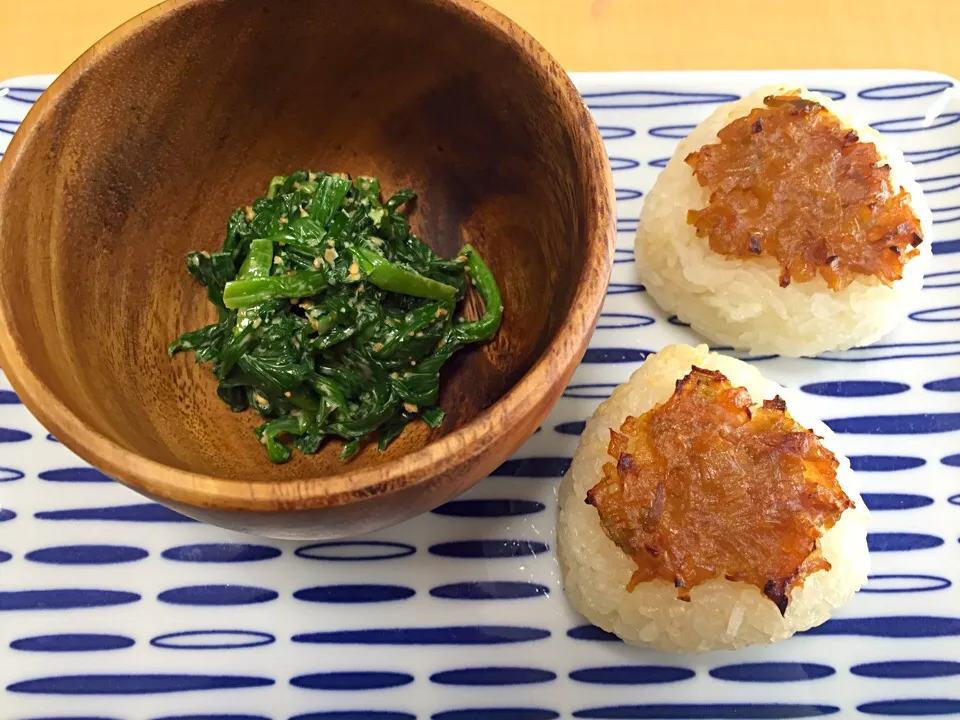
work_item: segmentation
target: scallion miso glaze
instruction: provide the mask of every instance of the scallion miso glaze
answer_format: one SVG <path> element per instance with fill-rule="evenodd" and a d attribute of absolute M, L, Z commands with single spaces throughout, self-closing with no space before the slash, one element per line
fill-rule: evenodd
<path fill-rule="evenodd" d="M 420 418 L 433 428 L 441 424 L 445 413 L 438 405 L 440 368 L 460 347 L 490 339 L 498 330 L 503 312 L 498 284 L 480 256 L 468 245 L 454 259 L 442 259 L 411 231 L 401 207 L 415 195 L 403 189 L 383 203 L 377 178 L 301 172 L 271 180 L 267 195 L 231 215 L 223 248 L 219 253 L 193 252 L 187 256 L 187 270 L 203 286 L 219 313 L 219 322 L 180 336 L 167 347 L 171 357 L 182 351 L 194 351 L 197 362 L 209 363 L 218 381 L 217 394 L 235 412 L 257 410 L 266 420 L 255 432 L 272 462 L 281 463 L 291 458 L 291 444 L 304 453 L 316 453 L 328 436 L 344 439 L 343 460 L 355 455 L 364 437 L 379 432 L 379 449 L 384 451 L 411 421 Z M 472 322 L 456 314 L 471 282 L 486 305 L 483 316 Z"/>

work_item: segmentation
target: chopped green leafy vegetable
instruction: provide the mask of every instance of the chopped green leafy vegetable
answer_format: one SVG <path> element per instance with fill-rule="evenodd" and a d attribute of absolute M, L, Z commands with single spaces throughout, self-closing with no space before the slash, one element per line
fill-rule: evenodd
<path fill-rule="evenodd" d="M 233 412 L 256 411 L 266 419 L 255 431 L 271 462 L 289 461 L 294 447 L 306 454 L 316 453 L 328 436 L 344 439 L 343 460 L 358 452 L 363 438 L 378 431 L 381 452 L 417 417 L 433 429 L 440 426 L 445 416 L 438 403 L 440 367 L 464 345 L 490 340 L 500 326 L 503 308 L 497 282 L 480 256 L 468 245 L 453 259 L 442 259 L 411 231 L 401 207 L 415 195 L 404 188 L 383 203 L 376 178 L 302 172 L 272 178 L 265 196 L 232 214 L 221 253 L 193 252 L 187 256 L 187 270 L 204 288 L 218 311 L 219 322 L 182 335 L 168 346 L 169 356 L 193 350 L 197 362 L 209 363 L 218 382 L 217 394 Z M 455 314 L 471 283 L 486 306 L 482 317 L 472 322 Z"/>

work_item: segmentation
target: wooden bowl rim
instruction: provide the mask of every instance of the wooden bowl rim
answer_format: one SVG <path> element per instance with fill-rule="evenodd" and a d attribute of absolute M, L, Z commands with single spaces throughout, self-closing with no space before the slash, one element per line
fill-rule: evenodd
<path fill-rule="evenodd" d="M 556 334 L 533 365 L 509 391 L 469 423 L 411 453 L 380 465 L 334 475 L 285 480 L 236 480 L 184 470 L 151 460 L 122 446 L 81 421 L 28 366 L 20 351 L 10 319 L 14 301 L 5 285 L 0 288 L 0 362 L 12 386 L 25 405 L 55 437 L 78 456 L 127 485 L 150 496 L 195 507 L 254 512 L 305 510 L 342 505 L 428 482 L 486 454 L 502 436 L 516 430 L 537 413 L 537 400 L 567 378 L 582 358 L 601 311 L 612 266 L 616 238 L 612 210 L 614 206 L 613 183 L 606 152 L 598 129 L 570 78 L 555 59 L 533 37 L 507 17 L 479 0 L 420 0 L 431 5 L 444 7 L 496 31 L 543 71 L 558 94 L 564 113 L 575 131 L 582 133 L 587 155 L 585 183 L 595 203 L 597 212 L 585 218 L 584 266 L 567 314 Z M 87 50 L 49 86 L 26 116 L 0 163 L 0 208 L 5 203 L 10 180 L 35 127 L 44 121 L 66 91 L 73 88 L 87 70 L 124 41 L 148 30 L 170 14 L 221 0 L 166 0 L 122 24 Z M 277 487 L 294 484 L 296 490 L 278 498 Z M 0 212 L 0 243 L 3 220 Z"/>

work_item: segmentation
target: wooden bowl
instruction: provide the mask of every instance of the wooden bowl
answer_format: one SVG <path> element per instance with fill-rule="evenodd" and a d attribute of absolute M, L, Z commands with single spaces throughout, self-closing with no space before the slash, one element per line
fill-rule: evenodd
<path fill-rule="evenodd" d="M 87 52 L 44 94 L 25 120 L 0 165 L 0 361 L 24 404 L 71 450 L 122 483 L 185 514 L 214 524 L 273 537 L 334 538 L 376 530 L 436 507 L 490 473 L 531 435 L 556 402 L 586 349 L 605 295 L 614 249 L 613 192 L 606 155 L 597 129 L 568 76 L 537 42 L 506 18 L 475 0 L 171 0 L 122 26 Z M 230 212 L 264 192 L 270 177 L 303 168 L 379 175 L 386 193 L 407 185 L 420 194 L 411 222 L 428 243 L 449 257 L 466 241 L 475 244 L 498 278 L 506 305 L 502 329 L 490 344 L 460 353 L 444 371 L 440 405 L 449 413 L 441 429 L 432 432 L 417 422 L 383 455 L 370 446 L 349 464 L 338 461 L 339 443 L 330 443 L 320 454 L 273 466 L 252 434 L 254 413 L 232 414 L 217 397 L 211 372 L 187 355 L 168 360 L 164 347 L 174 336 L 213 320 L 212 308 L 184 268 L 189 249 L 219 249 Z"/>

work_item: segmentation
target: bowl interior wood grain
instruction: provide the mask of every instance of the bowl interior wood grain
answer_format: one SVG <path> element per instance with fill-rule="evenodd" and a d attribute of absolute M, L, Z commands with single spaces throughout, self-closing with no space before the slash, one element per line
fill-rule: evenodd
<path fill-rule="evenodd" d="M 29 406 L 75 451 L 142 490 L 196 504 L 265 508 L 323 504 L 323 477 L 352 474 L 366 479 L 328 486 L 355 490 L 401 475 L 380 469 L 484 417 L 509 436 L 479 472 L 520 444 L 550 408 L 581 355 L 602 302 L 612 245 L 609 183 L 596 130 L 560 69 L 525 34 L 478 3 L 413 0 L 230 0 L 174 1 L 110 35 L 62 76 L 29 116 L 0 172 L 0 264 L 3 268 L 0 333 L 4 365 Z M 416 231 L 439 253 L 452 256 L 467 241 L 477 246 L 501 284 L 505 305 L 503 326 L 493 342 L 458 354 L 444 371 L 440 404 L 449 413 L 441 429 L 431 432 L 421 423 L 412 425 L 384 456 L 369 446 L 347 466 L 337 459 L 341 444 L 332 442 L 318 455 L 272 466 L 250 430 L 258 423 L 253 413 L 231 414 L 215 395 L 215 380 L 190 354 L 168 360 L 164 347 L 176 335 L 214 320 L 212 307 L 184 269 L 186 252 L 219 249 L 230 212 L 264 193 L 269 178 L 303 168 L 377 175 L 387 193 L 409 186 L 419 194 L 410 219 Z M 489 441 L 467 437 L 447 449 L 452 453 L 487 452 Z M 513 388 L 517 408 L 492 420 L 487 410 Z"/>

